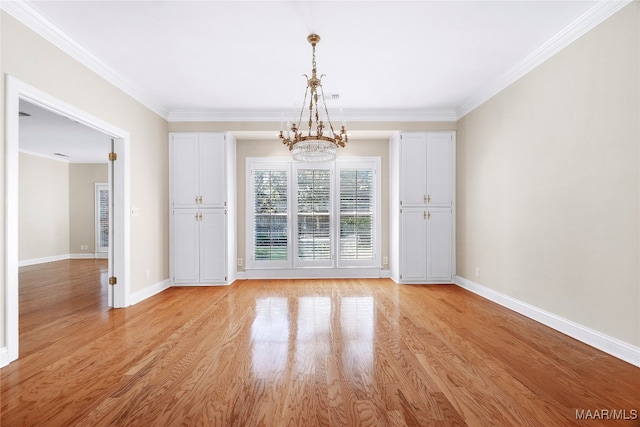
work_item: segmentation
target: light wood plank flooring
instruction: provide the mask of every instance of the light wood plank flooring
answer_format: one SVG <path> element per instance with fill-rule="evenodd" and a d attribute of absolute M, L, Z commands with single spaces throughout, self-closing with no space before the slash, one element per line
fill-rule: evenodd
<path fill-rule="evenodd" d="M 1 370 L 1 426 L 162 426 L 185 425 L 220 426 L 455 426 L 506 426 L 639 425 L 638 420 L 576 420 L 576 411 L 585 416 L 596 410 L 621 411 L 630 419 L 640 408 L 640 369 L 576 341 L 455 286 L 399 286 L 387 279 L 303 280 L 242 280 L 228 287 L 172 288 L 127 309 L 108 310 L 106 302 L 106 265 L 103 261 L 71 260 L 20 269 L 20 359 Z"/>

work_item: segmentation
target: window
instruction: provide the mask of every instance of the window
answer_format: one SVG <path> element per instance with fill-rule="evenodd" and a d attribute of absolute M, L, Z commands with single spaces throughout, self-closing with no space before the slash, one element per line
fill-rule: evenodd
<path fill-rule="evenodd" d="M 297 208 L 296 223 L 296 266 L 332 266 L 332 240 L 331 213 L 332 209 L 331 196 L 331 185 L 332 169 L 327 168 L 326 164 L 316 167 L 297 163 L 294 167 L 296 174 L 296 204 Z"/>
<path fill-rule="evenodd" d="M 251 172 L 252 186 L 252 203 L 247 205 L 252 211 L 251 235 L 253 238 L 251 246 L 251 260 L 258 264 L 266 262 L 272 266 L 286 266 L 289 258 L 288 219 L 288 166 L 280 164 L 256 164 Z"/>
<path fill-rule="evenodd" d="M 354 267 L 380 267 L 378 256 L 380 249 L 380 163 L 380 158 L 344 158 L 325 163 L 300 163 L 287 159 L 247 158 L 247 170 L 251 172 L 247 190 L 247 268 L 266 268 L 291 269 L 311 267 L 337 268 Z"/>
<path fill-rule="evenodd" d="M 109 188 L 107 183 L 95 183 L 95 203 L 96 207 L 95 212 L 96 217 L 95 221 L 96 229 L 96 247 L 95 252 L 104 253 L 108 252 L 109 242 Z"/>
<path fill-rule="evenodd" d="M 340 170 L 339 184 L 340 188 L 340 200 L 339 260 L 344 261 L 366 261 L 374 259 L 374 191 L 375 187 L 374 174 L 374 169 L 369 167 L 360 168 L 356 167 L 345 167 Z"/>

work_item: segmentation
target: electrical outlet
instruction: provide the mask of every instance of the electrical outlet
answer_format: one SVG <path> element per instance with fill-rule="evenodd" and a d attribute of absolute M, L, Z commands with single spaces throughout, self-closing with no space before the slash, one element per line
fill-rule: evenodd
<path fill-rule="evenodd" d="M 237 266 L 241 267 L 243 264 L 243 260 L 242 258 L 238 258 L 237 261 Z"/>
<path fill-rule="evenodd" d="M 384 256 L 386 257 L 383 257 L 383 265 L 388 265 L 388 257 Z"/>
<path fill-rule="evenodd" d="M 480 268 L 478 267 L 476 267 L 475 271 L 475 275 L 478 279 L 480 276 Z"/>

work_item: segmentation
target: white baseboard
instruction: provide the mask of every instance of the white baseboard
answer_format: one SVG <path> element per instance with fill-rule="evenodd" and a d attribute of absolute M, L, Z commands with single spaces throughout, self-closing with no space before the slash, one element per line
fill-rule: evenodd
<path fill-rule="evenodd" d="M 380 272 L 379 277 L 382 278 L 391 278 L 390 270 L 381 269 Z"/>
<path fill-rule="evenodd" d="M 145 288 L 130 295 L 130 300 L 132 306 L 144 300 L 165 290 L 171 287 L 171 279 L 165 279 L 165 280 Z"/>
<path fill-rule="evenodd" d="M 467 290 L 556 330 L 635 366 L 640 367 L 640 348 L 577 323 L 527 303 L 518 300 L 459 276 L 455 276 L 455 284 Z"/>
<path fill-rule="evenodd" d="M 18 261 L 18 267 L 34 265 L 65 260 L 72 259 L 108 259 L 108 253 L 92 253 L 78 253 L 64 254 L 46 257 L 23 260 Z"/>
<path fill-rule="evenodd" d="M 9 363 L 8 355 L 8 351 L 7 347 L 3 347 L 1 348 L 0 349 L 0 368 L 2 368 L 8 365 Z"/>
<path fill-rule="evenodd" d="M 63 254 L 59 255 L 38 258 L 23 260 L 18 260 L 18 266 L 20 267 L 33 265 L 45 263 L 53 262 L 70 259 L 70 254 Z"/>
<path fill-rule="evenodd" d="M 92 252 L 90 253 L 73 253 L 69 255 L 69 259 L 93 259 L 97 258 L 96 254 Z"/>

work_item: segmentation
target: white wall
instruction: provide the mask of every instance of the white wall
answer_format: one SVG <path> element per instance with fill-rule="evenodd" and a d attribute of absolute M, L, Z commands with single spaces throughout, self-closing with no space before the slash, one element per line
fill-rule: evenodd
<path fill-rule="evenodd" d="M 633 345 L 640 346 L 640 225 L 639 196 L 640 86 L 640 3 L 633 2 L 622 10 L 458 122 L 457 147 L 457 275 L 499 292 Z M 480 267 L 480 277 L 475 276 L 475 268 Z"/>

